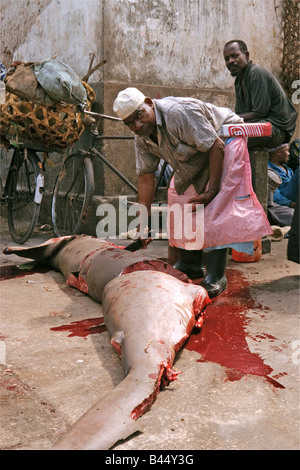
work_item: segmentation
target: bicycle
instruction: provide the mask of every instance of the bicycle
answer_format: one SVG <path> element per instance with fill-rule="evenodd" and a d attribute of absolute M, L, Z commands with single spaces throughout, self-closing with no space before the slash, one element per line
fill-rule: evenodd
<path fill-rule="evenodd" d="M 99 139 L 134 139 L 134 136 L 107 136 L 99 135 L 98 129 L 102 118 L 122 122 L 121 119 L 103 114 L 87 111 L 81 108 L 81 112 L 93 120 L 90 126 L 90 140 L 88 150 L 79 150 L 75 153 L 68 156 L 64 162 L 55 182 L 52 201 L 51 214 L 53 230 L 57 237 L 73 234 L 78 234 L 84 232 L 87 223 L 89 219 L 92 207 L 92 201 L 94 193 L 94 177 L 93 160 L 96 158 L 106 165 L 137 195 L 137 188 L 116 168 L 107 160 L 99 150 L 94 147 L 95 141 Z M 164 173 L 167 163 L 164 163 L 157 179 L 155 194 L 157 194 L 158 189 Z"/>
<path fill-rule="evenodd" d="M 24 244 L 31 236 L 38 221 L 44 190 L 44 167 L 46 159 L 44 153 L 44 158 L 43 163 L 37 154 L 39 152 L 48 152 L 52 151 L 61 152 L 61 149 L 54 147 L 46 148 L 38 142 L 33 142 L 26 141 L 22 142 L 14 142 L 9 149 L 13 151 L 4 187 L 2 189 L 1 202 L 7 206 L 7 218 L 9 231 L 12 238 L 17 244 Z"/>
<path fill-rule="evenodd" d="M 7 204 L 7 216 L 9 231 L 12 238 L 16 243 L 21 244 L 25 243 L 31 236 L 38 220 L 42 195 L 43 182 L 42 165 L 34 150 L 27 148 L 15 148 L 12 157 L 2 196 L 0 201 Z"/>

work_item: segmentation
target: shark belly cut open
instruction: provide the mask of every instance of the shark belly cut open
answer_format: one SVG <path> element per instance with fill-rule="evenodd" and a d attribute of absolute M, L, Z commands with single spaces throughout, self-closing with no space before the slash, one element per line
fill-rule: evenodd
<path fill-rule="evenodd" d="M 62 272 L 68 284 L 72 285 L 86 293 L 101 303 L 105 322 L 112 344 L 121 358 L 125 378 L 107 396 L 103 397 L 76 422 L 54 449 L 77 450 L 108 449 L 118 441 L 129 436 L 138 429 L 136 420 L 150 409 L 160 390 L 178 376 L 172 367 L 176 354 L 188 338 L 197 321 L 202 315 L 203 310 L 210 301 L 206 290 L 191 283 L 185 278 L 181 279 L 181 273 L 162 261 L 147 259 L 145 254 L 127 252 L 106 242 L 90 237 L 71 237 L 47 242 L 43 247 L 29 248 L 14 247 L 4 249 L 7 254 L 12 253 L 49 264 Z"/>

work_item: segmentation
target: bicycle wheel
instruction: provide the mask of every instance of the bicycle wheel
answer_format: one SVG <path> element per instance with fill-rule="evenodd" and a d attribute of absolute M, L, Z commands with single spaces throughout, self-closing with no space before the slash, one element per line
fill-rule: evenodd
<path fill-rule="evenodd" d="M 53 230 L 56 236 L 61 236 L 84 233 L 85 232 L 90 215 L 94 190 L 94 173 L 91 159 L 78 154 L 71 154 L 65 161 L 57 177 L 54 189 L 52 201 L 52 220 Z"/>
<path fill-rule="evenodd" d="M 12 161 L 8 176 L 8 182 L 7 194 L 8 198 L 7 215 L 9 230 L 12 238 L 16 243 L 21 244 L 25 243 L 30 237 L 33 232 L 38 220 L 40 209 L 40 203 L 35 202 L 38 175 L 42 174 L 39 165 L 40 161 L 34 151 L 27 149 L 26 154 L 24 150 L 16 149 L 13 154 Z"/>

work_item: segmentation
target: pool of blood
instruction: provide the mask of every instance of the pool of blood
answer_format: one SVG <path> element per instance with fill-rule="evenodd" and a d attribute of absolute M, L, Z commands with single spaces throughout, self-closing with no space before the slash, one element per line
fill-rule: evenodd
<path fill-rule="evenodd" d="M 0 281 L 6 280 L 14 278 L 22 277 L 36 273 L 45 273 L 53 269 L 49 266 L 42 265 L 38 265 L 33 262 L 31 262 L 21 265 L 8 265 L 0 266 Z"/>
<path fill-rule="evenodd" d="M 250 351 L 247 342 L 245 328 L 247 325 L 247 319 L 246 314 L 249 309 L 266 312 L 268 308 L 264 307 L 253 299 L 251 295 L 249 283 L 242 275 L 240 271 L 228 268 L 227 272 L 228 284 L 228 288 L 220 295 L 214 299 L 212 299 L 212 303 L 207 306 L 204 315 L 203 329 L 193 331 L 185 346 L 187 350 L 196 352 L 200 354 L 199 362 L 212 362 L 220 364 L 226 368 L 226 372 L 227 380 L 232 381 L 240 379 L 248 374 L 262 376 L 276 387 L 281 388 L 285 388 L 269 375 L 274 371 L 270 366 L 266 365 L 258 355 Z"/>
<path fill-rule="evenodd" d="M 74 337 L 74 336 L 86 338 L 88 335 L 101 333 L 107 331 L 106 326 L 103 324 L 105 319 L 101 318 L 90 318 L 92 319 L 87 319 L 79 321 L 72 322 L 66 325 L 62 325 L 58 327 L 54 327 L 49 330 L 54 331 L 67 331 L 70 333 L 67 337 Z"/>
<path fill-rule="evenodd" d="M 284 388 L 281 384 L 271 377 L 273 370 L 270 366 L 266 365 L 258 355 L 251 352 L 247 344 L 245 328 L 247 321 L 246 311 L 252 309 L 266 313 L 268 309 L 254 300 L 251 295 L 249 282 L 238 269 L 227 268 L 228 287 L 221 295 L 212 300 L 212 303 L 207 306 L 205 311 L 203 328 L 194 330 L 184 347 L 188 350 L 197 352 L 200 356 L 199 362 L 215 362 L 226 368 L 227 380 L 231 381 L 238 380 L 249 374 L 261 376 L 265 378 L 276 387 Z M 69 337 L 79 336 L 85 338 L 91 334 L 101 333 L 106 330 L 103 318 L 91 318 L 56 327 L 50 329 L 54 331 L 69 331 Z M 0 266 L 0 280 L 4 280 L 36 273 L 48 272 L 52 267 L 28 263 L 20 266 Z M 132 270 L 155 269 L 154 265 L 141 267 L 138 262 L 138 266 L 134 266 Z M 270 338 L 267 334 L 263 338 Z M 202 280 L 194 281 L 196 284 Z M 160 270 L 161 266 L 155 268 Z"/>

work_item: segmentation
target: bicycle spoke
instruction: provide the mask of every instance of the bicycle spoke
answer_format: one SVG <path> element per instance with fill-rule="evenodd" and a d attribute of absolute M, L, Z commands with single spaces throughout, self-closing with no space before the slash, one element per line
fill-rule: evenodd
<path fill-rule="evenodd" d="M 24 243 L 32 234 L 38 218 L 40 206 L 34 202 L 35 191 L 37 178 L 39 173 L 38 158 L 32 151 L 24 160 L 20 151 L 16 151 L 13 157 L 13 165 L 11 166 L 10 181 L 8 189 L 8 222 L 11 235 L 14 240 L 18 243 Z"/>
<path fill-rule="evenodd" d="M 62 236 L 80 232 L 83 223 L 81 216 L 84 212 L 85 204 L 87 203 L 86 196 L 86 168 L 87 164 L 81 155 L 73 154 L 65 162 L 63 167 L 58 176 L 53 193 L 52 208 L 52 219 L 54 232 L 58 236 Z"/>

